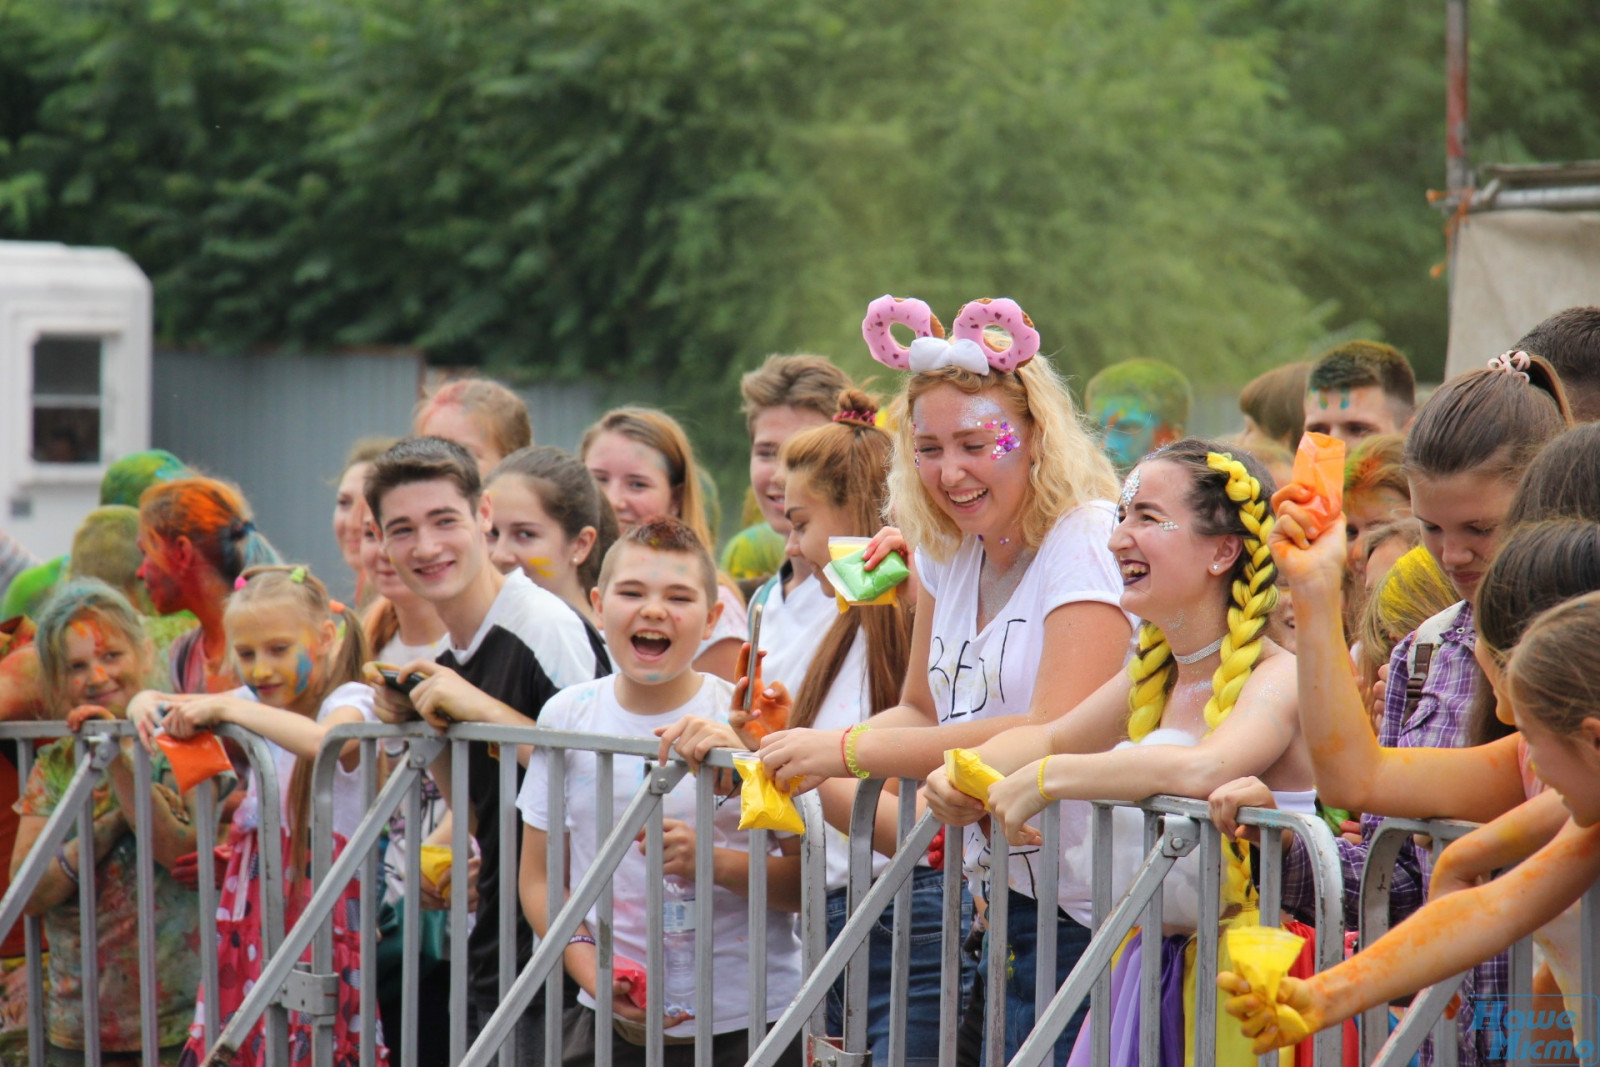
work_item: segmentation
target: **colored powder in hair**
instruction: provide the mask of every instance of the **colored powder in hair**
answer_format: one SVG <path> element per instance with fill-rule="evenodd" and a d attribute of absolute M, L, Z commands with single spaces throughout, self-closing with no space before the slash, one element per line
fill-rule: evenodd
<path fill-rule="evenodd" d="M 137 507 L 142 493 L 152 485 L 189 476 L 190 472 L 178 458 L 166 450 L 155 449 L 133 453 L 118 460 L 108 467 L 100 486 L 100 504 Z"/>
<path fill-rule="evenodd" d="M 0 605 L 0 619 L 9 619 L 19 615 L 35 616 L 67 571 L 68 556 L 62 556 L 20 572 L 7 587 L 3 601 Z"/>

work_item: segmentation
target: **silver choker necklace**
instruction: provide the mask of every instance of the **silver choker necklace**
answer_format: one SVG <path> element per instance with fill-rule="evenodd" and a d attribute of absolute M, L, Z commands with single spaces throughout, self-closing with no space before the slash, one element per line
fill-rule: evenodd
<path fill-rule="evenodd" d="M 1218 637 L 1215 641 L 1195 652 L 1188 654 L 1181 654 L 1173 653 L 1173 658 L 1181 665 L 1191 665 L 1204 659 L 1217 652 L 1221 647 L 1226 635 Z"/>

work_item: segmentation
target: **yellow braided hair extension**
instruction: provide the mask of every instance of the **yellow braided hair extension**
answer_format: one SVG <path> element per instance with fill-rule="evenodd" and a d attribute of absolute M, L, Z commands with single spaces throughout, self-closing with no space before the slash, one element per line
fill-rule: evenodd
<path fill-rule="evenodd" d="M 1132 684 L 1129 693 L 1130 717 L 1128 723 L 1129 739 L 1139 741 L 1159 725 L 1163 712 L 1167 689 L 1174 670 L 1170 647 L 1162 631 L 1154 624 L 1144 623 L 1139 630 L 1137 651 L 1129 661 L 1128 672 Z"/>
<path fill-rule="evenodd" d="M 1279 598 L 1274 580 L 1275 570 L 1267 543 L 1274 521 L 1268 501 L 1262 499 L 1260 483 L 1229 453 L 1207 453 L 1207 466 L 1228 476 L 1227 496 L 1239 506 L 1239 517 L 1246 530 L 1242 550 L 1247 560 L 1240 576 L 1232 584 L 1232 603 L 1228 611 L 1228 628 L 1221 647 L 1221 663 L 1213 677 L 1213 693 L 1203 712 L 1209 729 L 1216 729 L 1231 711 L 1260 654 L 1263 631 Z"/>

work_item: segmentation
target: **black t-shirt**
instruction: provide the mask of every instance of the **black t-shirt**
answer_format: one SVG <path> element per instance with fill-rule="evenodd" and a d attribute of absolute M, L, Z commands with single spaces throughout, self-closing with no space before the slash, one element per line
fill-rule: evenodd
<path fill-rule="evenodd" d="M 563 687 L 609 674 L 609 661 L 597 660 L 586 623 L 564 601 L 535 584 L 519 571 L 511 572 L 468 648 L 445 650 L 436 661 L 458 672 L 467 682 L 535 721 L 547 699 Z M 519 855 L 501 857 L 499 850 L 500 818 L 516 818 L 515 793 L 500 808 L 498 763 L 484 744 L 470 746 L 468 793 L 477 817 L 476 835 L 481 852 L 478 913 L 467 946 L 472 995 L 481 1005 L 498 1003 L 499 897 L 502 888 L 516 896 Z M 532 932 L 518 906 L 516 910 L 516 967 L 524 967 L 532 953 Z M 519 849 L 522 835 L 519 827 L 513 839 Z M 517 783 L 520 788 L 524 770 L 518 766 Z M 508 749 L 503 758 L 514 758 Z"/>

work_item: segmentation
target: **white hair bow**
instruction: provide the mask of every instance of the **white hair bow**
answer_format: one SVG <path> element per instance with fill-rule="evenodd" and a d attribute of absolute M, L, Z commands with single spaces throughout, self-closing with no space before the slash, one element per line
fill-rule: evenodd
<path fill-rule="evenodd" d="M 947 367 L 955 367 L 980 375 L 987 375 L 991 369 L 988 357 L 983 348 L 978 342 L 965 338 L 950 341 L 936 337 L 921 337 L 914 340 L 909 347 L 908 354 L 909 369 L 915 373 L 925 373 Z"/>

